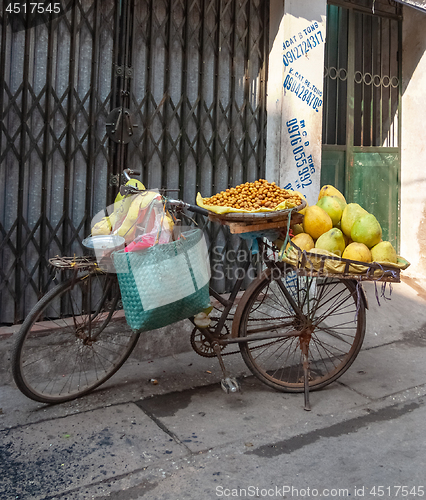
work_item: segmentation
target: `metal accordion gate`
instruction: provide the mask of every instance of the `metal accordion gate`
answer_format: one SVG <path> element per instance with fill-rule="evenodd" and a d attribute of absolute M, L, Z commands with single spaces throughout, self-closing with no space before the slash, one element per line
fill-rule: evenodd
<path fill-rule="evenodd" d="M 177 189 L 180 198 L 193 203 L 199 190 L 204 197 L 238 183 L 264 176 L 266 129 L 266 91 L 268 40 L 269 1 L 257 0 L 61 0 L 61 14 L 34 23 L 29 15 L 16 15 L 6 11 L 5 2 L 0 13 L 0 107 L 2 119 L 0 129 L 0 185 L 3 192 L 0 214 L 0 324 L 20 322 L 39 298 L 55 281 L 47 260 L 54 255 L 80 255 L 83 251 L 81 241 L 90 231 L 91 217 L 114 199 L 122 170 L 127 167 L 141 172 L 140 179 L 147 187 Z M 205 226 L 212 252 L 218 254 L 216 282 L 219 291 L 225 291 L 233 278 L 226 272 L 234 266 L 225 255 L 232 248 L 234 257 L 245 244 L 228 237 L 224 229 Z"/>

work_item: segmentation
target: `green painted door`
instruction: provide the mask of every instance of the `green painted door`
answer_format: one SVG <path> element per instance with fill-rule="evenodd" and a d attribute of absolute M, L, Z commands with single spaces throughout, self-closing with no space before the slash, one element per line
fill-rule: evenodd
<path fill-rule="evenodd" d="M 323 150 L 322 154 L 321 171 L 321 185 L 332 185 L 337 188 L 340 192 L 345 193 L 345 180 L 346 176 L 345 171 L 345 151 L 331 150 Z"/>
<path fill-rule="evenodd" d="M 332 184 L 343 192 L 348 202 L 355 202 L 376 216 L 382 227 L 384 240 L 389 240 L 398 250 L 399 244 L 399 194 L 400 172 L 400 100 L 401 8 L 397 5 L 391 9 L 387 0 L 376 0 L 375 14 L 362 0 L 355 2 L 338 1 L 339 5 L 328 5 L 327 28 L 327 38 L 325 58 L 323 136 L 321 184 Z"/>
<path fill-rule="evenodd" d="M 382 226 L 383 236 L 383 240 L 390 241 L 394 246 L 398 247 L 398 189 L 399 155 L 391 153 L 369 152 L 353 154 L 353 164 L 349 169 L 348 176 L 349 196 L 351 201 L 359 204 L 364 208 L 375 216 Z"/>

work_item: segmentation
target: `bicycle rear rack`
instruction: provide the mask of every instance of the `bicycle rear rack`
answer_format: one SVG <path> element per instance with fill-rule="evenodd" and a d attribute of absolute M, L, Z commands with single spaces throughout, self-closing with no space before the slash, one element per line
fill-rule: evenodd
<path fill-rule="evenodd" d="M 85 256 L 63 257 L 57 256 L 48 260 L 53 267 L 64 270 L 66 269 L 73 270 L 90 270 L 100 269 L 94 256 Z"/>

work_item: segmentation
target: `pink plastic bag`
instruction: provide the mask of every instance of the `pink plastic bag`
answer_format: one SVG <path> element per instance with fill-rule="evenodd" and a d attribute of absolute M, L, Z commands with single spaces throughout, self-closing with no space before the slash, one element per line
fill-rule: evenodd
<path fill-rule="evenodd" d="M 157 244 L 162 244 L 170 242 L 170 233 L 166 230 L 162 230 L 158 239 L 158 230 L 154 230 L 149 233 L 142 235 L 138 237 L 125 248 L 125 252 L 139 251 L 148 248 Z"/>

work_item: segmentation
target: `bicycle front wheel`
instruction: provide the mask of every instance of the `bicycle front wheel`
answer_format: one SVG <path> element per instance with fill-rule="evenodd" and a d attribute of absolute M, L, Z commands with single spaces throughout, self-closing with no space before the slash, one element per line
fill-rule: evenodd
<path fill-rule="evenodd" d="M 122 309 L 120 292 L 116 275 L 95 272 L 81 276 L 58 285 L 46 294 L 34 307 L 22 325 L 12 350 L 12 367 L 14 379 L 20 391 L 33 400 L 45 403 L 59 403 L 71 400 L 88 393 L 106 381 L 121 367 L 132 351 L 139 336 L 127 326 Z"/>
<path fill-rule="evenodd" d="M 238 337 L 247 337 L 251 335 L 270 332 L 284 335 L 270 339 L 240 343 L 240 350 L 245 363 L 254 375 L 267 385 L 284 392 L 304 392 L 304 377 L 302 343 L 308 340 L 302 335 L 288 336 L 309 326 L 308 354 L 309 358 L 309 390 L 320 389 L 340 377 L 354 361 L 362 345 L 365 333 L 365 304 L 362 296 L 358 297 L 355 281 L 334 278 L 297 277 L 291 269 L 283 270 L 278 277 L 274 275 L 278 269 L 274 269 L 275 273 L 268 269 L 262 277 L 251 284 L 244 295 L 235 318 L 238 323 Z"/>

